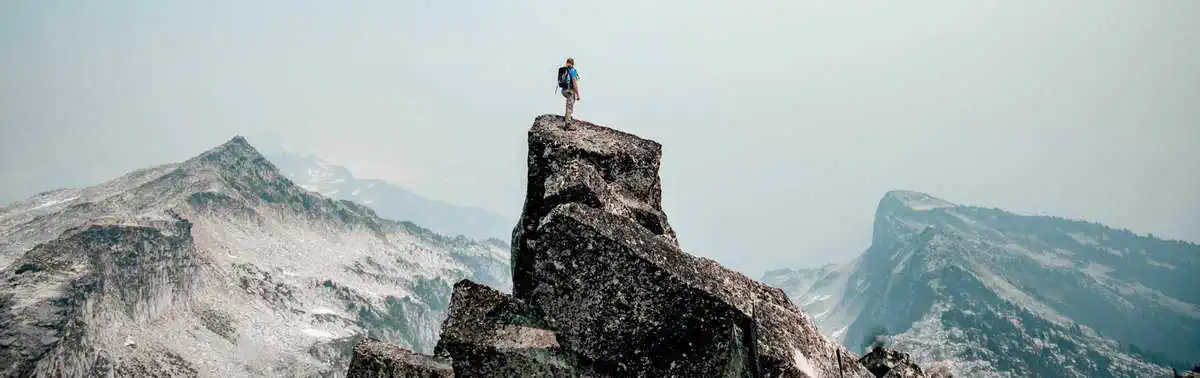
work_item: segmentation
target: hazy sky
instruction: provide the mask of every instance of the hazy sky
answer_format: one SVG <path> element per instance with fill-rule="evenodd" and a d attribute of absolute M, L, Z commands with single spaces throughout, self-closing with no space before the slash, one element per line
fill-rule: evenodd
<path fill-rule="evenodd" d="M 582 78 L 577 117 L 656 139 L 663 144 L 664 203 L 686 248 L 757 277 L 765 269 L 849 260 L 869 246 L 872 216 L 879 197 L 892 188 L 917 189 L 954 202 L 1085 219 L 1173 238 L 1200 239 L 1200 1 L 665 1 L 530 2 L 384 1 L 373 2 L 289 1 L 7 1 L 0 3 L 0 203 L 8 203 L 55 187 L 91 185 L 141 167 L 185 159 L 240 134 L 262 144 L 283 141 L 345 166 L 361 177 L 386 179 L 428 196 L 517 216 L 525 187 L 525 132 L 537 114 L 562 111 L 562 99 L 554 91 L 553 71 L 567 55 L 575 56 Z"/>

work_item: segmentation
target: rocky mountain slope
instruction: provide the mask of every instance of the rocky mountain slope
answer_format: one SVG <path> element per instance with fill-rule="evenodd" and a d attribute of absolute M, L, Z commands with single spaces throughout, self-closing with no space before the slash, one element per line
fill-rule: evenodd
<path fill-rule="evenodd" d="M 390 221 L 353 202 L 331 200 L 296 186 L 240 137 L 189 160 L 141 170 L 94 187 L 50 191 L 0 209 L 0 375 L 34 376 L 291 376 L 342 375 L 355 342 L 367 335 L 421 351 L 432 351 L 451 295 L 451 284 L 465 277 L 502 288 L 509 287 L 509 257 L 505 243 L 481 243 L 462 238 L 447 238 L 410 223 Z"/>
<path fill-rule="evenodd" d="M 456 205 L 428 198 L 382 180 L 358 179 L 345 167 L 332 164 L 312 155 L 305 156 L 283 152 L 266 154 L 284 175 L 306 189 L 334 199 L 344 199 L 368 206 L 385 218 L 410 221 L 444 235 L 463 235 L 470 238 L 483 240 L 496 238 L 508 241 L 514 220 L 481 208 Z"/>
<path fill-rule="evenodd" d="M 368 341 L 358 346 L 350 377 L 405 376 L 425 371 L 437 371 L 427 376 L 519 376 L 869 377 L 874 374 L 896 377 L 927 376 L 901 354 L 881 352 L 874 358 L 862 359 L 822 336 L 811 318 L 792 304 L 783 292 L 720 266 L 714 261 L 689 255 L 680 249 L 662 207 L 659 175 L 661 146 L 653 141 L 587 122 L 573 121 L 571 129 L 564 129 L 562 116 L 539 116 L 529 132 L 528 188 L 523 213 L 513 235 L 513 295 L 506 294 L 465 279 L 455 284 L 450 309 L 435 355 L 420 357 Z"/>
<path fill-rule="evenodd" d="M 995 209 L 956 205 L 919 192 L 893 191 L 882 198 L 876 215 L 871 248 L 847 265 L 769 272 L 763 280 L 785 289 L 800 306 L 813 315 L 827 334 L 855 350 L 877 341 L 910 354 L 919 362 L 949 361 L 958 376 L 1170 376 L 1170 366 L 1185 370 L 1200 353 L 1200 254 L 1200 246 L 1186 242 L 1162 240 L 1092 223 L 1040 216 L 1021 216 Z"/>

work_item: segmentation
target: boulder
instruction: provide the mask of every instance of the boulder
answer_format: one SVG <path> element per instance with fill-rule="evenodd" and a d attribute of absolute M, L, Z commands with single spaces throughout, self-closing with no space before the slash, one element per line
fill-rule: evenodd
<path fill-rule="evenodd" d="M 872 350 L 861 358 L 859 362 L 877 378 L 922 378 L 927 376 L 918 365 L 911 361 L 909 354 L 891 350 L 887 350 L 879 346 L 875 346 Z"/>
<path fill-rule="evenodd" d="M 455 376 L 451 366 L 448 361 L 439 358 L 417 354 L 397 346 L 380 342 L 364 339 L 355 346 L 353 356 L 347 374 L 347 378 L 447 378 Z"/>
<path fill-rule="evenodd" d="M 447 319 L 443 324 L 441 337 L 434 354 L 452 359 L 455 374 L 460 377 L 507 376 L 552 376 L 556 377 L 579 376 L 577 367 L 579 363 L 562 352 L 555 333 L 547 328 L 546 324 L 536 309 L 508 294 L 501 293 L 491 288 L 467 280 L 463 280 L 455 284 Z"/>
<path fill-rule="evenodd" d="M 514 295 L 539 309 L 563 348 L 591 362 L 599 373 L 620 376 L 869 376 L 850 353 L 841 348 L 842 364 L 837 362 L 840 346 L 823 338 L 812 320 L 789 301 L 781 290 L 764 285 L 707 259 L 695 257 L 682 251 L 661 207 L 661 186 L 658 174 L 662 147 L 656 142 L 579 120 L 570 131 L 561 128 L 561 116 L 540 116 L 529 132 L 528 188 L 523 213 L 513 236 Z"/>
<path fill-rule="evenodd" d="M 661 207 L 661 185 L 658 173 L 662 146 L 652 141 L 584 121 L 573 122 L 571 130 L 564 129 L 562 116 L 539 116 L 529 132 L 528 188 L 523 213 L 513 233 L 513 295 L 465 280 L 456 283 L 435 355 L 451 361 L 456 376 L 645 377 L 872 377 L 857 356 L 822 336 L 812 318 L 797 308 L 781 291 L 724 268 L 712 260 L 692 256 L 682 251 Z M 892 366 L 890 372 L 901 373 L 904 367 Z"/>

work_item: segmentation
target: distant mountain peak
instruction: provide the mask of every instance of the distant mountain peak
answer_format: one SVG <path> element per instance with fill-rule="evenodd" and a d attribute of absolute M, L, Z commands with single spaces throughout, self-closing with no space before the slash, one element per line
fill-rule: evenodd
<path fill-rule="evenodd" d="M 1198 246 L 1144 237 L 1092 223 L 1047 216 L 1024 216 L 992 208 L 959 205 L 916 191 L 894 190 L 882 196 L 876 216 L 871 247 L 845 267 L 823 273 L 814 269 L 775 270 L 763 277 L 770 283 L 781 286 L 834 337 L 856 349 L 883 339 L 888 347 L 911 353 L 914 360 L 926 363 L 945 361 L 956 376 L 1161 376 L 1195 356 L 1200 304 L 1196 278 Z"/>
<path fill-rule="evenodd" d="M 51 191 L 0 210 L 0 302 L 0 376 L 134 375 L 139 376 L 250 376 L 269 375 L 330 376 L 346 370 L 350 347 L 367 336 L 427 352 L 433 349 L 450 298 L 450 284 L 466 277 L 505 290 L 510 287 L 508 246 L 440 235 L 418 226 L 378 217 L 372 210 L 350 201 L 330 199 L 295 185 L 240 135 L 185 161 L 138 170 L 92 187 Z M 236 352 L 251 339 L 256 353 Z"/>
<path fill-rule="evenodd" d="M 925 193 L 908 190 L 893 190 L 886 193 L 880 202 L 879 212 L 900 212 L 927 211 L 942 208 L 950 208 L 957 207 L 958 205 L 933 196 Z"/>
<path fill-rule="evenodd" d="M 216 169 L 228 180 L 235 180 L 240 176 L 252 175 L 271 180 L 280 175 L 277 168 L 242 136 L 236 136 L 226 142 L 206 151 L 182 163 L 179 167 L 185 171 L 194 171 L 206 168 Z"/>
<path fill-rule="evenodd" d="M 238 156 L 255 155 L 259 155 L 257 150 L 242 136 L 234 136 L 233 138 L 203 153 L 198 156 L 223 156 L 234 155 Z"/>
<path fill-rule="evenodd" d="M 350 200 L 370 207 L 387 219 L 408 220 L 439 233 L 447 235 L 463 235 L 477 239 L 497 238 L 507 241 L 511 236 L 513 219 L 479 208 L 457 205 L 423 196 L 402 187 L 382 180 L 358 178 L 347 168 L 325 160 L 316 155 L 267 147 L 265 150 L 268 158 L 281 174 L 303 189 L 331 198 Z"/>

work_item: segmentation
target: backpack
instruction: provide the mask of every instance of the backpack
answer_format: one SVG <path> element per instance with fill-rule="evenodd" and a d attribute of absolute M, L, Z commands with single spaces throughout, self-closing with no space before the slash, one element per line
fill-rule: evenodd
<path fill-rule="evenodd" d="M 563 66 L 558 69 L 557 79 L 558 83 L 558 87 L 562 90 L 567 90 L 571 89 L 571 76 L 569 72 L 569 67 Z"/>

